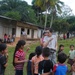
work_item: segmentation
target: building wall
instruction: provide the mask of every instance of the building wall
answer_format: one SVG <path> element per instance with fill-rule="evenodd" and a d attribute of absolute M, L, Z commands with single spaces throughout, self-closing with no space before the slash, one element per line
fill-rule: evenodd
<path fill-rule="evenodd" d="M 37 38 L 38 34 L 38 30 L 34 30 L 34 38 L 37 39 L 38 37 Z"/>
<path fill-rule="evenodd" d="M 38 39 L 38 36 L 39 38 L 41 34 L 41 30 L 38 30 L 38 27 L 33 25 L 27 24 L 20 22 L 17 23 L 17 21 L 13 21 L 9 19 L 2 18 L 2 20 L 0 17 L 0 38 L 3 38 L 5 33 L 8 35 L 12 35 L 13 30 L 12 32 L 13 28 L 15 28 L 15 34 L 17 38 L 20 38 L 21 36 L 21 29 L 24 28 L 27 35 L 27 38 L 30 39 Z M 29 30 L 29 35 L 28 32 L 28 28 Z"/>
<path fill-rule="evenodd" d="M 15 23 L 12 21 L 7 19 L 1 18 L 0 19 L 0 38 L 2 38 L 3 40 L 5 32 L 7 35 L 11 35 L 12 37 L 12 28 L 15 28 Z"/>
<path fill-rule="evenodd" d="M 21 27 L 16 27 L 16 37 L 21 37 Z"/>
<path fill-rule="evenodd" d="M 38 37 L 38 30 L 37 30 L 31 29 L 30 28 L 28 33 L 28 28 L 24 28 L 25 31 L 27 35 L 27 39 L 37 39 Z M 16 37 L 19 38 L 21 37 L 21 28 L 23 27 L 16 27 Z M 35 31 L 32 33 L 33 30 Z M 32 35 L 33 35 L 33 36 L 32 37 Z"/>
<path fill-rule="evenodd" d="M 12 27 L 9 26 L 8 28 L 7 24 L 4 24 L 0 22 L 0 38 L 3 38 L 5 33 L 8 35 L 12 35 Z"/>
<path fill-rule="evenodd" d="M 3 28 L 0 22 L 0 38 L 3 38 Z"/>
<path fill-rule="evenodd" d="M 42 30 L 40 29 L 38 29 L 38 38 L 41 38 L 42 34 Z"/>

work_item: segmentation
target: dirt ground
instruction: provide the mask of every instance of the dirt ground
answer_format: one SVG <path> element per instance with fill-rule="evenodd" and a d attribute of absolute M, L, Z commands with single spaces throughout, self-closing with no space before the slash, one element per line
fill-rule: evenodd
<path fill-rule="evenodd" d="M 7 46 L 10 47 L 15 47 L 17 43 L 18 42 L 14 42 L 12 43 L 8 43 Z M 32 43 L 36 43 L 36 41 L 26 41 L 26 45 L 31 45 Z"/>

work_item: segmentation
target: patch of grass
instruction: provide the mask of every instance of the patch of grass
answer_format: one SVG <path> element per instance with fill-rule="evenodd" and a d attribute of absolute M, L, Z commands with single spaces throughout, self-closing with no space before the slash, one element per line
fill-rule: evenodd
<path fill-rule="evenodd" d="M 13 54 L 15 49 L 14 47 L 8 47 L 9 58 L 8 58 L 8 66 L 7 65 L 6 72 L 5 72 L 5 75 L 14 75 L 15 74 L 14 72 L 16 71 L 14 71 L 14 68 L 12 64 L 13 61 Z M 37 42 L 35 44 L 32 44 L 29 46 L 30 47 L 30 50 L 28 52 L 26 57 L 27 59 L 29 56 L 30 53 L 35 51 L 36 46 L 38 46 L 40 44 Z M 25 67 L 24 67 L 24 75 L 26 75 L 26 65 L 25 65 Z M 25 51 L 28 46 L 25 46 Z M 26 64 L 26 63 L 25 63 Z"/>
<path fill-rule="evenodd" d="M 12 61 L 13 61 L 13 52 L 14 52 L 14 47 L 8 47 L 8 52 L 9 52 L 9 59 L 8 59 L 8 65 L 6 69 L 5 75 L 14 75 L 15 73 L 14 73 L 15 71 L 14 71 L 14 67 L 13 68 Z M 59 44 L 63 44 L 64 45 L 64 51 L 68 55 L 68 52 L 69 52 L 70 48 L 69 48 L 70 45 L 73 44 L 75 45 L 75 39 L 72 40 L 72 39 L 69 39 L 69 40 L 60 40 L 58 41 L 58 46 Z M 36 43 L 33 44 L 33 43 L 29 47 L 30 47 L 30 50 L 28 51 L 28 54 L 27 54 L 27 59 L 30 53 L 35 51 L 36 46 L 38 46 L 40 44 L 36 42 Z M 25 65 L 25 67 L 24 67 L 24 75 L 26 75 L 26 65 Z M 27 46 L 25 47 L 26 50 Z M 67 74 L 70 75 L 70 74 Z M 25 63 L 26 64 L 26 63 Z"/>

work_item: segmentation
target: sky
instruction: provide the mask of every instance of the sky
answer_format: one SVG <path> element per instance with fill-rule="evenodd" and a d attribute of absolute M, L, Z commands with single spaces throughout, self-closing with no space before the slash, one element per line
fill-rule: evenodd
<path fill-rule="evenodd" d="M 62 1 L 71 8 L 74 15 L 75 15 L 75 6 L 74 8 L 75 4 L 75 0 L 60 0 Z M 32 0 L 24 0 L 29 3 L 28 4 L 32 5 L 31 4 Z"/>

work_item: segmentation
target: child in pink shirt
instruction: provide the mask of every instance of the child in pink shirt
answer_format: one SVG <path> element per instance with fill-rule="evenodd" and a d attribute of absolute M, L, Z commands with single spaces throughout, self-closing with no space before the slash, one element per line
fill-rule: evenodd
<path fill-rule="evenodd" d="M 44 59 L 42 55 L 41 56 L 42 51 L 42 47 L 41 46 L 37 46 L 35 50 L 36 55 L 32 58 L 32 75 L 38 75 L 38 66 L 39 62 L 43 60 Z"/>

